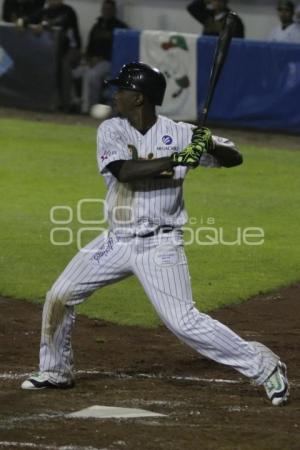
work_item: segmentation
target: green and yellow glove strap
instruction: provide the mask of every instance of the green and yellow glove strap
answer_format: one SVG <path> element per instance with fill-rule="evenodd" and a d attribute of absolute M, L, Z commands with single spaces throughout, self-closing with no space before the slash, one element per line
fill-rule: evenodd
<path fill-rule="evenodd" d="M 195 148 L 194 144 L 189 144 L 188 146 L 184 148 L 181 152 L 176 152 L 171 155 L 170 159 L 173 166 L 181 165 L 186 166 L 193 167 L 197 167 L 202 153 L 202 151 L 200 155 L 199 150 L 195 149 Z"/>
<path fill-rule="evenodd" d="M 199 163 L 201 157 L 204 152 L 211 152 L 214 146 L 211 131 L 207 127 L 194 128 L 191 143 L 180 152 L 171 154 L 171 161 L 174 166 L 178 165 L 182 165 L 192 167 L 198 167 Z"/>
<path fill-rule="evenodd" d="M 206 127 L 203 127 L 199 128 L 195 128 L 193 131 L 192 139 L 192 143 L 197 146 L 202 145 L 203 147 L 203 151 L 210 152 L 212 151 L 213 147 L 213 143 L 212 134 L 210 130 Z"/>
<path fill-rule="evenodd" d="M 202 155 L 204 151 L 205 153 L 207 150 L 207 144 L 199 140 L 199 141 L 194 140 L 196 141 L 192 142 L 192 146 L 194 151 L 194 153 L 198 154 L 198 156 L 199 160 Z"/>

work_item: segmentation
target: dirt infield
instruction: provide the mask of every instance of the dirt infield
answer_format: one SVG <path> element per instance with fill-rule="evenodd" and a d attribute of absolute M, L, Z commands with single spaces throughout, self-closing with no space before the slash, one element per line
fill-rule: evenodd
<path fill-rule="evenodd" d="M 5 298 L 0 299 L 1 312 L 0 323 L 0 449 L 55 449 L 158 450 L 300 450 L 300 322 L 300 283 L 273 294 L 252 299 L 242 305 L 221 309 L 211 315 L 226 323 L 248 340 L 260 340 L 279 353 L 288 365 L 291 384 L 291 402 L 284 408 L 273 407 L 265 397 L 262 388 L 254 387 L 238 374 L 229 369 L 204 359 L 181 343 L 163 327 L 148 330 L 137 327 L 122 327 L 84 317 L 78 317 L 74 332 L 74 343 L 76 371 L 76 385 L 74 389 L 62 391 L 55 390 L 34 392 L 22 391 L 19 386 L 26 374 L 36 370 L 39 341 L 41 306 Z M 65 414 L 96 404 L 147 409 L 168 415 L 162 418 L 104 420 L 90 419 L 81 420 L 65 418 Z"/>

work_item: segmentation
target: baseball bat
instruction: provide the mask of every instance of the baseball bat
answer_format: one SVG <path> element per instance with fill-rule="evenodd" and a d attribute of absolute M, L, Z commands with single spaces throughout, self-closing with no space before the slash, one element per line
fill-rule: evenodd
<path fill-rule="evenodd" d="M 207 94 L 205 102 L 202 111 L 201 117 L 198 126 L 200 127 L 205 126 L 209 110 L 215 90 L 218 81 L 226 59 L 234 29 L 236 21 L 237 14 L 233 12 L 229 12 L 226 17 L 225 23 L 224 27 L 219 36 L 213 60 L 213 62 L 209 80 L 209 85 Z"/>

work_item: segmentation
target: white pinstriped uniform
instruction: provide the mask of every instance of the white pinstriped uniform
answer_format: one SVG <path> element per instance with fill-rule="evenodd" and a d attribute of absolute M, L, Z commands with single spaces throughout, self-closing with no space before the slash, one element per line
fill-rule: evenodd
<path fill-rule="evenodd" d="M 99 168 L 104 177 L 108 188 L 107 203 L 109 230 L 95 239 L 74 257 L 48 293 L 44 307 L 40 354 L 40 369 L 53 383 L 68 382 L 72 377 L 72 362 L 71 329 L 75 318 L 74 307 L 99 288 L 134 274 L 140 281 L 148 297 L 164 324 L 179 338 L 204 356 L 232 367 L 261 385 L 275 368 L 278 359 L 268 352 L 259 351 L 254 345 L 242 339 L 224 325 L 197 310 L 194 306 L 186 257 L 184 252 L 181 228 L 187 220 L 182 193 L 182 184 L 188 168 L 178 166 L 170 176 L 143 180 L 127 184 L 121 183 L 105 168 L 110 162 L 135 158 L 156 158 L 166 156 L 185 147 L 190 141 L 192 132 L 189 124 L 175 122 L 159 115 L 156 123 L 144 136 L 131 126 L 126 119 L 114 118 L 104 122 L 99 126 L 97 144 L 97 156 Z M 220 165 L 210 154 L 201 157 L 201 165 L 214 167 Z M 166 225 L 171 226 L 173 231 L 148 237 L 143 236 Z M 224 138 L 214 137 L 216 145 L 235 145 Z"/>

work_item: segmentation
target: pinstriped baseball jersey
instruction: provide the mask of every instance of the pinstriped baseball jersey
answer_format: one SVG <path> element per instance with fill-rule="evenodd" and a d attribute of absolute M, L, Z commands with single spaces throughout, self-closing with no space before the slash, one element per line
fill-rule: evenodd
<path fill-rule="evenodd" d="M 103 122 L 98 129 L 97 144 L 97 157 L 99 169 L 105 178 L 108 190 L 106 202 L 109 225 L 113 229 L 125 229 L 131 233 L 142 235 L 151 231 L 162 225 L 170 225 L 179 227 L 185 224 L 187 220 L 187 214 L 184 206 L 182 185 L 188 171 L 188 167 L 178 166 L 170 173 L 164 173 L 159 177 L 140 180 L 130 183 L 119 183 L 107 168 L 108 164 L 116 160 L 146 159 L 159 158 L 169 156 L 173 153 L 181 150 L 190 143 L 194 126 L 190 124 L 181 122 L 177 123 L 167 117 L 159 116 L 157 121 L 145 135 L 141 134 L 138 130 L 131 126 L 127 119 L 115 118 Z M 200 165 L 214 167 L 220 165 L 212 155 L 204 154 L 200 161 Z M 223 138 L 214 137 L 215 142 Z"/>

